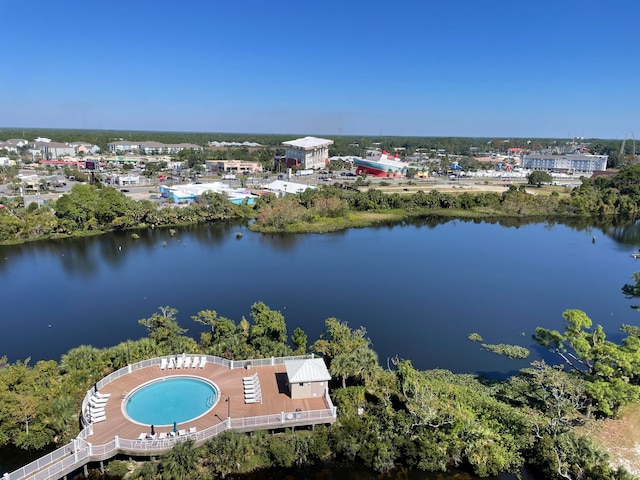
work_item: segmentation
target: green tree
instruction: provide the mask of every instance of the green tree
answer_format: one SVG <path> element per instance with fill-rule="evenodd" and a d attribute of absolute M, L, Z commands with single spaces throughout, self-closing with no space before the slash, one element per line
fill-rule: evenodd
<path fill-rule="evenodd" d="M 294 353 L 298 355 L 303 355 L 306 353 L 307 345 L 307 336 L 305 332 L 301 328 L 297 327 L 294 331 L 293 335 L 291 336 L 291 340 L 295 347 Z"/>
<path fill-rule="evenodd" d="M 559 356 L 565 364 L 584 377 L 586 381 L 586 388 L 590 398 L 594 400 L 599 411 L 606 415 L 613 415 L 619 407 L 640 397 L 640 339 L 631 333 L 618 344 L 607 340 L 603 328 L 599 325 L 592 329 L 592 320 L 583 312 L 576 309 L 564 311 L 565 325 L 564 333 L 538 327 L 533 337 L 536 342 Z"/>
<path fill-rule="evenodd" d="M 287 338 L 286 327 L 284 316 L 278 311 L 272 310 L 262 302 L 257 302 L 251 306 L 251 317 L 255 323 L 251 329 L 251 333 L 252 337 L 265 337 L 275 342 L 286 342 Z"/>
<path fill-rule="evenodd" d="M 201 476 L 198 470 L 199 462 L 199 454 L 196 448 L 193 440 L 190 439 L 184 442 L 178 442 L 171 451 L 160 460 L 159 469 L 161 478 L 167 480 L 187 480 L 200 478 Z"/>
<path fill-rule="evenodd" d="M 180 336 L 188 330 L 179 327 L 176 317 L 178 311 L 168 306 L 163 307 L 159 307 L 159 313 L 157 312 L 147 319 L 140 319 L 138 323 L 146 327 L 150 339 L 161 345 L 167 345 L 169 346 L 176 345 Z"/>
<path fill-rule="evenodd" d="M 528 184 L 532 185 L 536 185 L 537 187 L 541 187 L 543 183 L 551 183 L 553 180 L 553 178 L 548 172 L 539 170 L 535 170 L 528 175 Z"/>
<path fill-rule="evenodd" d="M 334 317 L 325 320 L 325 329 L 320 338 L 311 345 L 310 349 L 315 352 L 321 354 L 330 362 L 339 355 L 353 352 L 360 348 L 369 347 L 370 341 L 366 336 L 367 332 L 364 326 L 354 330 L 349 327 L 347 322 L 342 322 Z"/>

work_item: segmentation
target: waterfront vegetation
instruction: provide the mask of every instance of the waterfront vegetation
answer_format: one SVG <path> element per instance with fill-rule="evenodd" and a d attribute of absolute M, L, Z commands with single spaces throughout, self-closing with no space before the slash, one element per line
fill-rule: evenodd
<path fill-rule="evenodd" d="M 206 193 L 199 197 L 197 201 L 190 204 L 174 205 L 158 208 L 157 204 L 147 200 L 133 200 L 111 187 L 99 188 L 87 184 L 74 186 L 71 192 L 48 204 L 38 206 L 35 202 L 24 208 L 20 196 L 13 200 L 0 199 L 4 207 L 0 211 L 0 243 L 17 243 L 33 240 L 92 235 L 119 230 L 152 228 L 199 224 L 223 220 L 243 218 L 252 215 L 251 210 L 246 206 L 232 204 L 222 194 Z"/>
<path fill-rule="evenodd" d="M 261 302 L 252 305 L 250 318 L 236 321 L 218 315 L 214 310 L 200 311 L 191 320 L 210 327 L 196 340 L 185 335 L 187 329 L 178 322 L 178 310 L 166 306 L 138 322 L 147 328 L 147 337 L 100 350 L 84 344 L 63 355 L 60 361 L 40 361 L 31 366 L 28 359 L 10 364 L 4 358 L 0 364 L 0 445 L 35 450 L 65 443 L 78 434 L 78 415 L 82 398 L 97 380 L 131 362 L 180 351 L 240 359 L 287 355 L 313 352 L 323 356 L 333 377 L 330 391 L 339 413 L 337 422 L 331 426 L 247 434 L 226 432 L 198 447 L 191 442 L 180 443 L 166 456 L 142 462 L 113 460 L 107 469 L 111 476 L 133 478 L 218 478 L 268 467 L 288 467 L 313 464 L 360 462 L 376 472 L 388 472 L 398 464 L 425 471 L 443 471 L 456 466 L 483 476 L 520 471 L 524 466 L 540 473 L 544 478 L 599 479 L 631 479 L 626 470 L 610 468 L 607 456 L 582 432 L 588 423 L 617 413 L 621 406 L 638 400 L 640 393 L 640 333 L 636 327 L 623 326 L 626 337 L 619 343 L 608 341 L 602 327 L 592 327 L 589 317 L 575 309 L 564 313 L 566 322 L 563 332 L 538 328 L 535 339 L 559 355 L 571 368 L 566 369 L 538 361 L 505 381 L 492 381 L 469 374 L 454 374 L 445 370 L 418 371 L 407 358 L 391 358 L 383 369 L 363 327 L 352 328 L 345 322 L 332 318 L 326 319 L 324 333 L 309 346 L 306 333 L 297 328 L 289 338 L 284 316 Z"/>
<path fill-rule="evenodd" d="M 586 179 L 568 195 L 560 195 L 557 191 L 546 195 L 533 195 L 527 192 L 525 185 L 518 186 L 512 185 L 503 193 L 491 192 L 472 193 L 467 191 L 448 193 L 433 190 L 429 192 L 419 191 L 412 194 L 386 194 L 375 188 L 362 189 L 331 187 L 305 191 L 297 197 L 286 197 L 279 200 L 269 196 L 259 202 L 256 220 L 250 227 L 253 231 L 266 232 L 289 232 L 293 233 L 333 231 L 342 228 L 367 226 L 386 221 L 399 221 L 414 217 L 470 218 L 483 219 L 512 217 L 517 218 L 533 217 L 551 219 L 571 218 L 636 217 L 640 211 L 640 164 L 624 169 L 615 176 Z"/>
<path fill-rule="evenodd" d="M 280 198 L 273 195 L 261 197 L 255 207 L 231 204 L 223 195 L 206 193 L 191 204 L 160 206 L 148 200 L 134 200 L 110 187 L 75 185 L 71 192 L 48 204 L 39 206 L 34 202 L 24 209 L 21 197 L 0 199 L 4 208 L 0 209 L 0 243 L 15 243 L 32 240 L 94 234 L 119 230 L 149 228 L 204 223 L 227 219 L 256 218 L 249 228 L 260 232 L 319 233 L 373 225 L 381 222 L 400 221 L 415 217 L 466 218 L 484 219 L 497 218 L 544 218 L 549 220 L 567 218 L 636 218 L 640 212 L 640 164 L 621 169 L 615 176 L 586 179 L 567 196 L 552 192 L 547 195 L 533 195 L 527 192 L 525 185 L 511 186 L 503 193 L 491 192 L 472 193 L 467 191 L 453 193 L 417 191 L 411 194 L 385 193 L 375 188 L 345 188 L 341 185 L 327 186 Z"/>

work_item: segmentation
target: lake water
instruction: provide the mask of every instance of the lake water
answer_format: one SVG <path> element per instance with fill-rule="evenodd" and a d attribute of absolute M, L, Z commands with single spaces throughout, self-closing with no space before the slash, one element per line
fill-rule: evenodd
<path fill-rule="evenodd" d="M 365 326 L 383 365 L 393 356 L 411 359 L 419 369 L 438 368 L 500 376 L 513 372 L 546 354 L 534 345 L 530 337 L 536 326 L 562 329 L 562 311 L 571 308 L 583 309 L 615 339 L 622 323 L 638 323 L 638 314 L 629 307 L 634 302 L 621 295 L 621 288 L 640 267 L 629 255 L 640 243 L 640 235 L 635 225 L 618 228 L 572 227 L 559 224 L 539 223 L 516 226 L 459 220 L 442 223 L 424 221 L 320 235 L 265 235 L 250 232 L 244 225 L 221 225 L 181 229 L 173 236 L 166 230 L 140 232 L 141 238 L 133 241 L 128 233 L 0 247 L 1 351 L 11 362 L 21 359 L 57 359 L 71 348 L 83 344 L 104 347 L 145 336 L 145 329 L 137 323 L 167 305 L 178 309 L 178 322 L 195 337 L 207 328 L 192 321 L 191 316 L 206 308 L 237 321 L 249 314 L 252 303 L 261 301 L 285 315 L 289 333 L 301 326 L 312 343 L 322 333 L 325 318 L 334 316 L 354 327 Z M 533 352 L 528 360 L 510 360 L 486 351 L 466 338 L 472 331 L 480 334 L 487 343 L 521 344 Z"/>

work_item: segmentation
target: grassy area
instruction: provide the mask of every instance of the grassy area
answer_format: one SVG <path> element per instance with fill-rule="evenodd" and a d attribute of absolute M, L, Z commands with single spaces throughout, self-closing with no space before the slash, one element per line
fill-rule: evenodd
<path fill-rule="evenodd" d="M 344 230 L 351 228 L 363 228 L 372 226 L 387 221 L 396 221 L 401 220 L 406 217 L 406 213 L 393 211 L 380 213 L 372 212 L 358 212 L 350 213 L 348 216 L 335 218 L 322 217 L 313 222 L 298 222 L 287 225 L 286 229 L 276 228 L 268 228 L 260 227 L 253 223 L 248 228 L 253 231 L 264 233 L 326 233 Z"/>
<path fill-rule="evenodd" d="M 523 218 L 527 215 L 507 215 L 503 212 L 487 208 L 477 208 L 473 210 L 468 210 L 452 208 L 444 209 L 418 209 L 409 211 L 399 210 L 392 210 L 357 212 L 351 212 L 347 216 L 338 218 L 320 217 L 311 222 L 297 222 L 289 224 L 284 228 L 266 227 L 253 223 L 248 226 L 250 230 L 262 233 L 328 233 L 353 228 L 364 228 L 387 222 L 396 222 L 412 218 L 429 217 L 447 219 L 485 219 L 508 218 Z"/>
<path fill-rule="evenodd" d="M 612 465 L 623 466 L 635 476 L 640 476 L 640 403 L 623 406 L 618 417 L 614 419 L 608 419 L 592 423 L 583 428 L 585 434 L 591 437 L 599 445 L 609 453 Z"/>

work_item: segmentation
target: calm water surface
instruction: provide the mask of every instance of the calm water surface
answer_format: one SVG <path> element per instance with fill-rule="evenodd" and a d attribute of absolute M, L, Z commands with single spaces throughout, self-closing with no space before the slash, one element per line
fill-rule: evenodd
<path fill-rule="evenodd" d="M 73 347 L 83 344 L 104 347 L 147 334 L 137 320 L 151 316 L 162 305 L 178 309 L 178 321 L 195 337 L 207 328 L 192 321 L 191 316 L 207 308 L 238 321 L 249 314 L 251 305 L 258 300 L 285 314 L 290 335 L 297 326 L 306 331 L 310 344 L 321 334 L 326 318 L 334 316 L 354 327 L 365 326 L 383 365 L 392 356 L 411 359 L 418 369 L 438 368 L 500 376 L 516 370 L 544 354 L 529 339 L 536 326 L 561 329 L 564 309 L 581 308 L 615 338 L 621 323 L 638 323 L 638 314 L 629 308 L 633 302 L 624 298 L 620 289 L 640 267 L 629 255 L 640 243 L 635 225 L 605 232 L 595 228 L 577 229 L 558 224 L 540 223 L 508 228 L 497 223 L 454 221 L 442 224 L 419 223 L 353 230 L 326 235 L 265 235 L 249 232 L 243 224 L 184 229 L 171 236 L 167 230 L 142 232 L 140 240 L 131 240 L 129 233 L 0 247 L 0 298 L 2 303 L 0 353 L 13 362 L 19 359 L 56 359 Z M 521 361 L 509 360 L 486 351 L 466 338 L 472 332 L 480 333 L 487 343 L 517 343 L 533 350 L 531 358 Z"/>

